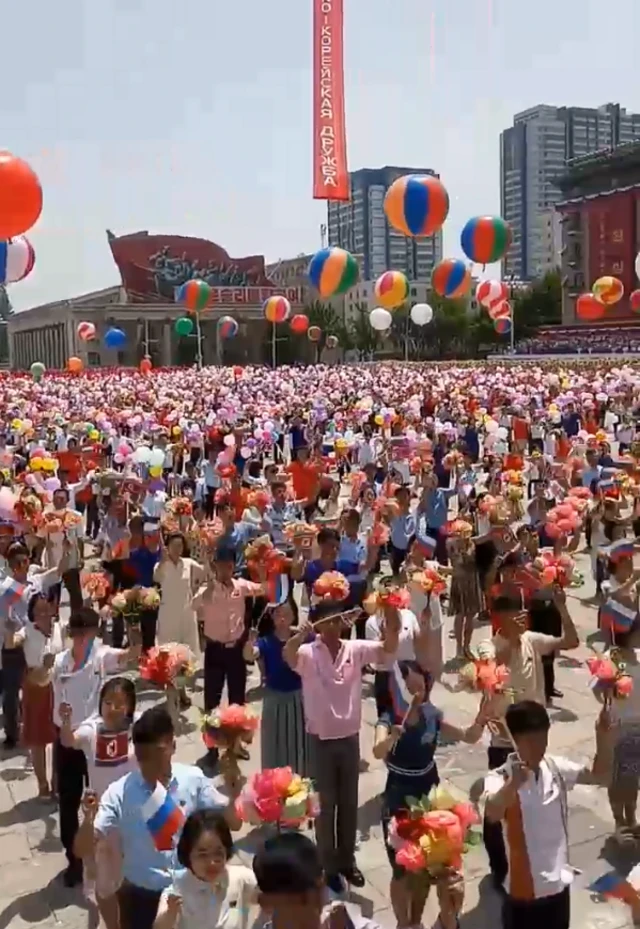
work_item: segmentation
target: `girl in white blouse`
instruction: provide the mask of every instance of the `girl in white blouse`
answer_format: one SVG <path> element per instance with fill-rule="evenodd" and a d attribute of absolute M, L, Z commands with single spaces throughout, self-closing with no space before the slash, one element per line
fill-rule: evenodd
<path fill-rule="evenodd" d="M 233 852 L 231 833 L 223 815 L 209 809 L 202 809 L 191 814 L 186 821 L 177 848 L 177 859 L 182 868 L 174 873 L 172 884 L 162 894 L 153 929 L 248 929 L 251 907 L 257 903 L 256 881 L 252 870 L 240 864 L 228 864 Z"/>

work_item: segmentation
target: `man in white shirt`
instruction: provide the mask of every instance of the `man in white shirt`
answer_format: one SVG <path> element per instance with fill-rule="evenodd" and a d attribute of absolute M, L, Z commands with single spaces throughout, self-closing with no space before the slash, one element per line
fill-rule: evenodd
<path fill-rule="evenodd" d="M 503 929 L 570 929 L 570 905 L 569 888 L 575 874 L 568 861 L 568 807 L 567 792 L 578 783 L 607 786 L 611 778 L 614 743 L 608 709 L 603 708 L 596 725 L 596 753 L 591 768 L 547 754 L 549 717 L 545 707 L 533 701 L 525 700 L 508 707 L 504 721 L 517 750 L 503 766 L 494 770 L 485 778 L 486 816 L 491 823 L 506 823 L 509 867 L 503 911 Z"/>

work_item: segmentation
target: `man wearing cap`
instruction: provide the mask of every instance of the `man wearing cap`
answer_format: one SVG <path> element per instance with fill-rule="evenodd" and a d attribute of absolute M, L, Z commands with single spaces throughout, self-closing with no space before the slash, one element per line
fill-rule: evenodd
<path fill-rule="evenodd" d="M 340 638 L 344 623 L 350 620 L 342 603 L 322 601 L 309 614 L 313 624 L 302 623 L 297 633 L 285 645 L 283 655 L 288 665 L 301 676 L 306 726 L 310 739 L 313 772 L 320 799 L 320 813 L 317 823 L 317 839 L 328 885 L 336 894 L 343 891 L 343 878 L 356 887 L 364 886 L 364 878 L 355 861 L 360 751 L 359 746 L 362 700 L 362 672 L 365 665 L 386 662 L 397 652 L 400 627 L 399 616 L 394 616 L 384 627 L 381 641 L 375 642 Z M 313 642 L 304 644 L 311 630 L 317 634 Z"/>

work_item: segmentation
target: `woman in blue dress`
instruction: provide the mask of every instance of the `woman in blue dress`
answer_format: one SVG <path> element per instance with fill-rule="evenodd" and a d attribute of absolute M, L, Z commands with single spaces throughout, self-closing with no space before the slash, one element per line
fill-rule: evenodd
<path fill-rule="evenodd" d="M 465 730 L 446 722 L 442 712 L 429 701 L 433 678 L 415 661 L 400 661 L 390 673 L 391 708 L 377 722 L 373 752 L 374 757 L 385 761 L 388 773 L 383 797 L 382 822 L 385 843 L 392 870 L 390 897 L 398 929 L 420 926 L 430 886 L 428 881 L 418 882 L 408 880 L 405 869 L 395 863 L 395 852 L 388 840 L 389 823 L 392 817 L 409 809 L 409 797 L 418 798 L 425 796 L 440 782 L 434 755 L 441 732 L 449 740 L 458 740 L 472 744 L 478 741 L 489 718 L 490 703 L 483 703 L 473 724 Z M 455 929 L 457 922 L 456 908 L 451 906 L 451 887 L 437 886 L 440 905 L 440 923 L 444 929 Z M 398 699 L 398 690 L 403 695 Z"/>

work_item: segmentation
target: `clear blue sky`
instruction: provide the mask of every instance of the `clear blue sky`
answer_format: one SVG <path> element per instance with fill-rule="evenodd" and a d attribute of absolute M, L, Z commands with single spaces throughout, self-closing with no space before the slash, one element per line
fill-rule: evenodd
<path fill-rule="evenodd" d="M 1 146 L 29 159 L 40 175 L 45 193 L 45 211 L 31 237 L 37 253 L 35 270 L 28 280 L 10 288 L 15 307 L 20 308 L 117 283 L 118 277 L 105 240 L 106 227 L 118 234 L 138 230 L 202 236 L 221 243 L 233 255 L 264 253 L 269 260 L 315 249 L 326 207 L 311 198 L 311 0 L 33 0 L 8 4 L 2 17 L 4 91 L 0 98 Z M 517 111 L 539 103 L 594 106 L 611 100 L 640 111 L 640 82 L 637 77 L 637 39 L 640 34 L 640 0 L 346 0 L 345 57 L 349 167 L 353 169 L 390 163 L 430 167 L 440 172 L 453 202 L 445 231 L 445 253 L 457 254 L 460 227 L 470 215 L 499 211 L 498 137 Z"/>

